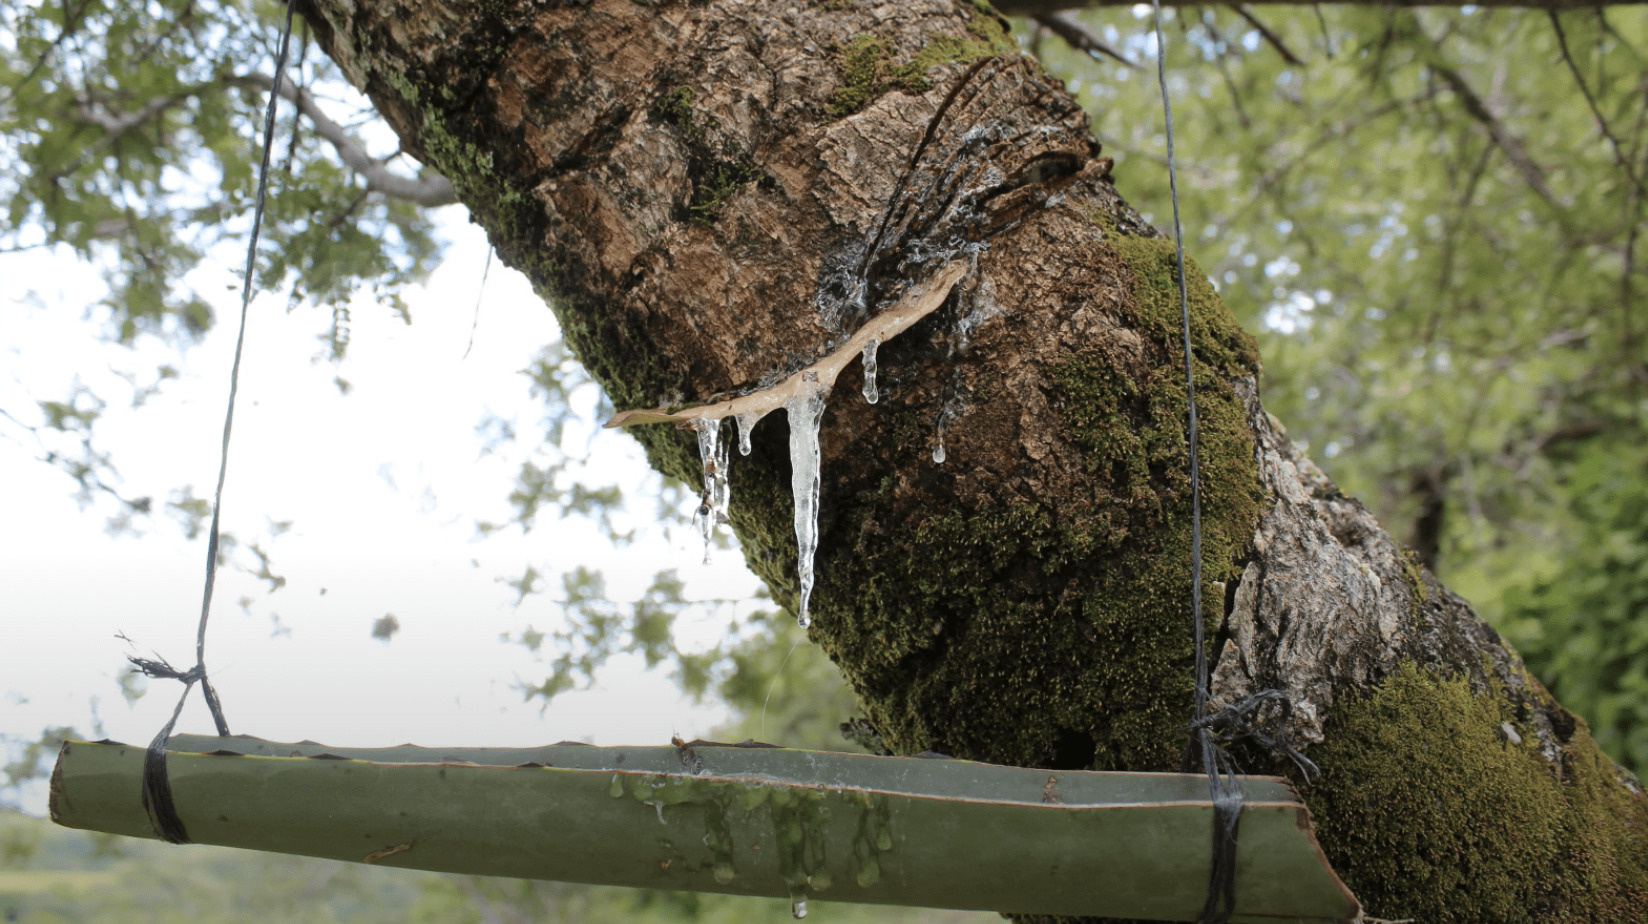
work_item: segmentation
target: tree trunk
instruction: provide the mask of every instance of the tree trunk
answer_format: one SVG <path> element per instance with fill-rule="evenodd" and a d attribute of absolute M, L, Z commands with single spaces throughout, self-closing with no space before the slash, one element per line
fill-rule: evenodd
<path fill-rule="evenodd" d="M 1000 10 L 1011 15 L 1046 16 L 1070 9 L 1104 7 L 1131 7 L 1137 0 L 1003 0 L 995 6 Z M 1617 5 L 1629 6 L 1639 4 L 1644 0 L 1603 0 L 1597 3 L 1586 0 L 1485 0 L 1471 5 L 1487 8 L 1532 8 L 1559 12 Z M 1366 6 L 1411 8 L 1416 7 L 1458 7 L 1463 4 L 1446 0 L 1381 0 L 1376 4 L 1367 0 L 1336 0 L 1341 3 L 1358 4 Z M 1162 7 L 1175 7 L 1199 5 L 1193 0 L 1160 0 Z M 1267 3 L 1304 5 L 1316 0 L 1266 0 Z"/>
<path fill-rule="evenodd" d="M 914 285 L 964 269 L 943 307 L 880 349 L 880 403 L 860 400 L 857 362 L 831 397 L 822 423 L 822 497 L 811 637 L 841 666 L 885 748 L 1047 768 L 1178 770 L 1190 708 L 1189 492 L 1173 249 L 1120 198 L 1077 103 L 1014 45 L 988 5 L 965 0 L 453 3 L 310 0 L 303 10 L 328 53 L 368 92 L 411 151 L 447 175 L 504 260 L 528 274 L 556 311 L 569 344 L 620 407 L 679 406 L 766 386 L 831 352 Z M 1216 625 L 1214 703 L 1275 687 L 1295 704 L 1289 731 L 1324 773 L 1304 790 L 1331 860 L 1373 915 L 1440 920 L 1635 920 L 1648 905 L 1648 824 L 1641 787 L 1597 750 L 1584 727 L 1529 676 L 1514 653 L 1292 446 L 1258 401 L 1256 350 L 1197 268 L 1190 267 L 1209 617 Z M 795 601 L 797 572 L 785 425 L 775 418 L 755 428 L 753 454 L 731 459 L 732 519 L 750 564 L 781 600 Z M 659 470 L 692 482 L 701 476 L 694 435 L 665 426 L 636 430 Z M 1241 753 L 1248 770 L 1285 770 L 1269 754 Z"/>

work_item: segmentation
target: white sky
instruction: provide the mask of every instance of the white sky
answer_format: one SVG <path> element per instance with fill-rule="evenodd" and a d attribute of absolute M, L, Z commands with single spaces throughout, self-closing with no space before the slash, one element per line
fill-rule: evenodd
<path fill-rule="evenodd" d="M 516 681 L 541 682 L 548 667 L 499 633 L 557 626 L 555 571 L 580 564 L 605 571 L 614 599 L 637 597 L 658 569 L 677 568 L 693 597 L 749 598 L 757 586 L 737 551 L 720 550 L 706 569 L 695 530 L 648 527 L 659 487 L 632 438 L 602 431 L 588 441 L 594 471 L 625 489 L 642 532 L 636 544 L 618 549 L 590 523 L 542 515 L 535 533 L 475 539 L 475 520 L 507 520 L 507 496 L 522 455 L 485 457 L 475 427 L 487 411 L 515 421 L 529 439 L 541 411 L 520 371 L 556 332 L 553 318 L 522 277 L 493 261 L 470 354 L 464 359 L 487 247 L 460 207 L 446 210 L 447 260 L 411 300 L 412 326 L 368 302 L 354 307 L 351 352 L 340 372 L 355 388 L 340 396 L 317 334 L 325 330 L 323 313 L 306 307 L 289 314 L 280 295 L 254 301 L 225 493 L 224 529 L 248 540 L 266 536 L 269 521 L 294 521 L 290 531 L 263 543 L 288 585 L 274 594 L 241 570 L 220 569 L 206 659 L 233 731 L 268 738 L 369 746 L 399 743 L 529 745 L 576 738 L 602 744 L 666 743 L 672 733 L 699 735 L 726 718 L 721 708 L 692 706 L 662 672 L 644 673 L 635 658 L 613 662 L 596 690 L 562 695 L 546 710 L 523 700 Z M 158 515 L 139 537 L 106 533 L 107 504 L 80 509 L 70 479 L 40 461 L 32 436 L 0 418 L 0 735 L 31 741 L 47 726 L 70 724 L 126 741 L 145 742 L 164 724 L 180 687 L 153 681 L 150 694 L 128 705 L 117 683 L 128 649 L 118 631 L 183 668 L 191 664 L 204 563 L 204 536 L 187 542 L 173 522 Z M 0 256 L 0 406 L 22 418 L 40 400 L 62 398 L 76 377 L 110 402 L 96 435 L 121 472 L 125 497 L 153 495 L 157 512 L 171 489 L 192 482 L 199 498 L 211 496 L 234 336 L 238 268 L 222 267 L 192 277 L 200 291 L 224 292 L 215 331 L 178 364 L 183 374 L 136 411 L 123 406 L 131 387 L 107 371 L 111 357 L 133 369 L 178 359 L 153 343 L 134 354 L 99 342 L 86 308 L 100 292 L 96 274 L 66 257 L 35 251 Z M 549 575 L 546 592 L 513 609 L 514 591 L 498 580 L 519 576 L 529 562 Z M 725 611 L 684 627 L 682 643 L 698 647 L 724 631 Z M 209 734 L 212 723 L 196 692 L 177 730 Z M 370 637 L 373 622 L 392 612 L 402 627 L 389 644 Z M 591 429 L 584 426 L 562 442 L 581 449 Z M 38 786 L 24 798 L 28 810 L 44 809 Z"/>

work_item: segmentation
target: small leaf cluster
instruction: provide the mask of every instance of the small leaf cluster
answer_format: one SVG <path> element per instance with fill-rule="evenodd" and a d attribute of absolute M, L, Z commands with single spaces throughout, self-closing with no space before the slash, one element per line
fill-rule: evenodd
<path fill-rule="evenodd" d="M 204 334 L 217 319 L 188 274 L 203 263 L 238 264 L 249 232 L 280 11 L 273 5 L 167 0 L 135 5 L 93 2 L 0 8 L 0 28 L 15 39 L 0 46 L 0 160 L 10 165 L 0 176 L 0 249 L 67 248 L 102 273 L 111 337 L 125 344 L 147 334 L 189 343 Z M 359 291 L 371 290 L 392 310 L 405 314 L 398 291 L 421 278 L 439 249 L 426 212 L 376 194 L 338 158 L 334 148 L 284 106 L 273 142 L 271 187 L 256 288 L 285 290 L 293 304 L 316 303 L 336 312 L 330 352 L 340 353 L 347 344 L 346 321 L 336 313 Z M 287 79 L 320 96 L 352 95 L 329 60 L 308 52 L 306 32 L 295 33 Z"/>
<path fill-rule="evenodd" d="M 1638 773 L 1648 768 L 1648 453 L 1637 447 L 1634 454 L 1592 450 L 1574 464 L 1567 485 L 1576 540 L 1553 570 L 1509 586 L 1503 594 L 1500 623 L 1532 669 L 1566 707 L 1587 719 L 1596 742 Z"/>

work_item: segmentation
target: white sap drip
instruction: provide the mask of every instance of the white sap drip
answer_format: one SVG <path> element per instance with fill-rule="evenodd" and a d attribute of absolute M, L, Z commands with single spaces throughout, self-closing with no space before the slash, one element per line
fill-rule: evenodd
<path fill-rule="evenodd" d="M 805 918 L 808 914 L 807 903 L 805 899 L 796 899 L 792 901 L 792 917 L 797 920 Z"/>
<path fill-rule="evenodd" d="M 730 502 L 730 487 L 727 476 L 728 456 L 726 446 L 719 441 L 721 420 L 694 419 L 693 427 L 697 434 L 700 454 L 703 466 L 703 492 L 696 516 L 700 523 L 704 541 L 704 563 L 709 565 L 712 540 L 716 526 L 726 521 Z"/>
<path fill-rule="evenodd" d="M 752 412 L 744 412 L 735 416 L 739 439 L 739 450 L 741 455 L 747 456 L 752 452 L 751 435 L 754 427 L 762 415 Z"/>
<path fill-rule="evenodd" d="M 942 464 L 946 461 L 947 455 L 941 435 L 932 453 L 932 458 L 935 463 Z"/>
<path fill-rule="evenodd" d="M 820 487 L 820 463 L 819 430 L 825 403 L 826 387 L 810 376 L 802 391 L 786 401 L 785 406 L 789 421 L 792 474 L 792 492 L 794 499 L 794 524 L 798 548 L 798 570 L 800 593 L 797 621 L 804 628 L 810 625 L 808 609 L 814 581 L 813 560 L 817 545 L 817 522 Z"/>
<path fill-rule="evenodd" d="M 877 385 L 877 350 L 881 341 L 871 338 L 863 348 L 862 359 L 864 383 L 862 393 L 868 404 L 876 404 L 879 398 L 879 393 Z"/>

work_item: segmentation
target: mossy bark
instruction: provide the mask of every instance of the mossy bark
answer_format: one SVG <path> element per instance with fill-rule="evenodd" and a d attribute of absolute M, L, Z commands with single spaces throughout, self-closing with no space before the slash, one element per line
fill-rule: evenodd
<path fill-rule="evenodd" d="M 672 406 L 756 389 L 827 354 L 908 287 L 959 261 L 969 270 L 944 307 L 881 348 L 881 403 L 866 406 L 849 371 L 824 415 L 822 501 L 812 637 L 852 681 L 871 729 L 886 747 L 1040 767 L 1176 769 L 1190 706 L 1189 524 L 1184 395 L 1172 250 L 1118 195 L 1077 104 L 1031 60 L 1013 53 L 988 6 L 956 0 L 774 4 L 763 0 L 440 3 L 310 1 L 303 10 L 326 49 L 373 98 L 410 150 L 447 174 L 504 259 L 530 276 L 558 314 L 567 340 L 619 407 Z M 1408 560 L 1355 501 L 1342 497 L 1259 407 L 1256 350 L 1194 266 L 1191 271 L 1210 619 L 1217 623 L 1215 700 L 1277 687 L 1294 702 L 1293 735 L 1326 770 L 1306 791 L 1337 867 L 1376 915 L 1433 920 L 1597 920 L 1641 917 L 1647 828 L 1640 788 L 1605 760 L 1486 625 Z M 783 600 L 793 600 L 796 570 L 784 422 L 758 426 L 751 457 L 733 459 L 733 522 L 752 566 Z M 699 468 L 692 434 L 652 426 L 636 432 L 659 470 L 695 482 Z M 1432 726 L 1449 709 L 1459 732 L 1416 751 L 1401 729 Z M 1490 742 L 1485 716 L 1502 716 L 1519 743 Z M 1243 754 L 1252 770 L 1278 769 L 1265 754 Z M 930 461 L 941 438 L 949 461 Z"/>

